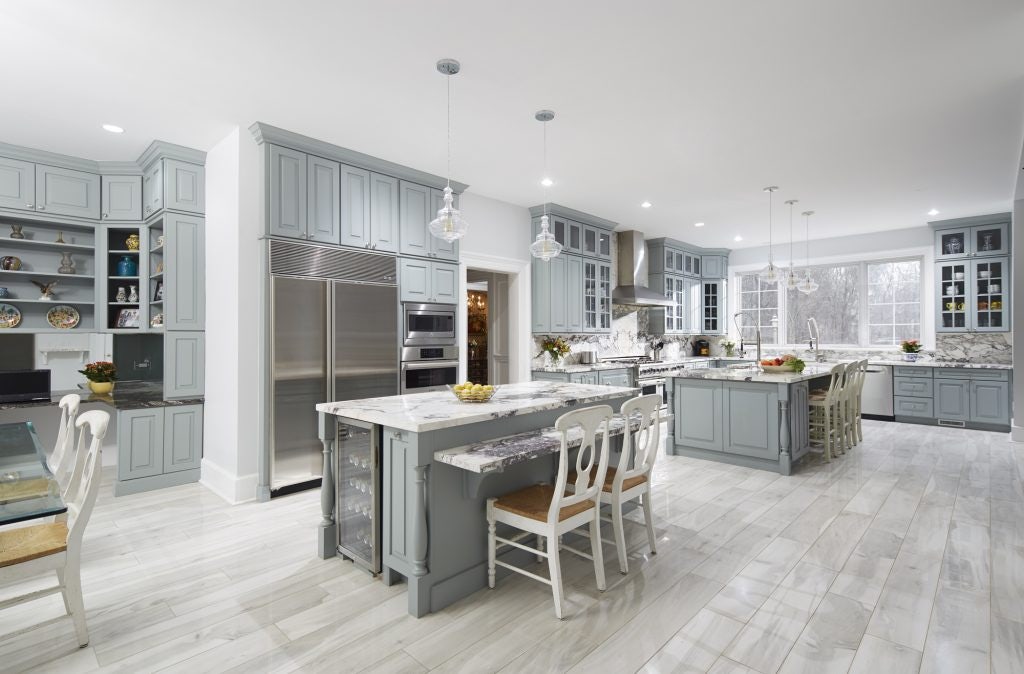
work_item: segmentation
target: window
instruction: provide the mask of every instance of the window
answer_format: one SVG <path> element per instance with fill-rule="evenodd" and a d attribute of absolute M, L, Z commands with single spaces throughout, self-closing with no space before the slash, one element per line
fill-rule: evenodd
<path fill-rule="evenodd" d="M 822 345 L 838 346 L 894 346 L 903 339 L 921 339 L 921 272 L 922 259 L 860 262 L 813 266 L 810 272 L 820 288 L 809 295 L 762 281 L 756 273 L 742 274 L 738 286 L 738 307 L 743 316 L 741 337 L 746 341 L 754 340 L 756 322 L 760 320 L 763 344 L 790 344 L 807 343 L 809 339 L 808 318 L 814 317 L 818 323 Z"/>

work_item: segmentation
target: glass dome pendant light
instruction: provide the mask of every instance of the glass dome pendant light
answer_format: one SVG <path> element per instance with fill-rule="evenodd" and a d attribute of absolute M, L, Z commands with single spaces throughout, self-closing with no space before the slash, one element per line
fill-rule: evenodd
<path fill-rule="evenodd" d="M 801 214 L 805 217 L 805 275 L 800 281 L 797 286 L 797 290 L 805 294 L 810 294 L 817 290 L 819 286 L 811 276 L 809 262 L 809 217 L 814 214 L 814 211 L 806 211 Z"/>
<path fill-rule="evenodd" d="M 453 59 L 442 59 L 437 62 L 436 67 L 439 72 L 446 76 L 447 88 L 447 183 L 443 195 L 444 206 L 437 211 L 437 217 L 429 223 L 429 230 L 432 236 L 451 242 L 462 237 L 466 233 L 468 225 L 461 215 L 460 211 L 453 206 L 453 192 L 450 185 L 451 165 L 451 77 L 460 71 L 460 63 Z"/>
<path fill-rule="evenodd" d="M 770 283 L 774 283 L 780 280 L 780 273 L 778 269 L 774 264 L 773 257 L 772 224 L 772 194 L 779 189 L 777 186 L 769 186 L 762 189 L 769 194 L 769 263 L 759 274 L 761 280 Z"/>
<path fill-rule="evenodd" d="M 793 233 L 793 214 L 794 206 L 799 200 L 792 199 L 785 202 L 789 207 L 790 245 L 790 261 L 788 273 L 786 275 L 786 289 L 796 289 L 799 283 L 800 279 L 796 273 L 794 267 L 794 255 L 793 248 L 794 244 Z"/>
<path fill-rule="evenodd" d="M 544 171 L 541 182 L 544 196 L 544 211 L 540 223 L 540 231 L 535 240 L 530 246 L 531 255 L 544 261 L 548 261 L 561 253 L 563 247 L 549 230 L 549 219 L 547 213 L 547 187 L 552 184 L 547 172 L 546 129 L 547 123 L 554 118 L 555 112 L 548 110 L 539 110 L 535 115 L 535 119 L 543 123 L 543 149 Z"/>

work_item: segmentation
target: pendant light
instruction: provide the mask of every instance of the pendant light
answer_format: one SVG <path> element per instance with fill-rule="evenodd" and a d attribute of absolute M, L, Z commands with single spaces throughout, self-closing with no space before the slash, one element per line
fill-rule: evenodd
<path fill-rule="evenodd" d="M 773 257 L 772 224 L 772 194 L 779 189 L 777 186 L 768 186 L 763 189 L 769 196 L 769 256 L 769 263 L 759 274 L 761 280 L 770 283 L 774 283 L 780 280 L 780 274 L 778 269 L 774 264 Z"/>
<path fill-rule="evenodd" d="M 805 217 L 805 275 L 800 281 L 797 286 L 797 290 L 805 294 L 810 294 L 817 290 L 819 286 L 811 276 L 809 262 L 809 219 L 814 213 L 814 211 L 805 211 L 801 214 Z"/>
<path fill-rule="evenodd" d="M 552 184 L 547 172 L 546 129 L 547 123 L 554 118 L 555 112 L 548 110 L 541 110 L 535 113 L 535 119 L 543 123 L 543 165 L 544 171 L 541 182 L 543 189 L 543 196 L 544 210 L 540 223 L 541 229 L 535 240 L 530 246 L 531 255 L 544 261 L 548 261 L 561 253 L 563 247 L 549 231 L 549 219 L 547 213 L 547 187 Z"/>
<path fill-rule="evenodd" d="M 453 206 L 453 194 L 450 183 L 451 163 L 451 77 L 460 71 L 460 63 L 453 59 L 442 59 L 437 62 L 436 67 L 439 72 L 446 76 L 447 88 L 447 184 L 444 190 L 443 207 L 437 211 L 437 217 L 429 223 L 429 230 L 434 237 L 450 242 L 460 238 L 465 234 L 468 227 L 459 210 Z"/>
<path fill-rule="evenodd" d="M 794 257 L 793 248 L 794 244 L 793 233 L 793 216 L 794 206 L 799 200 L 792 199 L 785 202 L 789 207 L 790 250 L 790 263 L 788 272 L 786 275 L 786 289 L 796 289 L 799 283 L 800 279 L 796 273 L 794 267 Z"/>

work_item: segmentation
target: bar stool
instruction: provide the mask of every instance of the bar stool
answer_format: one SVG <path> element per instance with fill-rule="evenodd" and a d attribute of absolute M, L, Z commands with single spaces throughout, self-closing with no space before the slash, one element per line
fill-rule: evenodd
<path fill-rule="evenodd" d="M 494 589 L 496 567 L 500 566 L 550 585 L 552 589 L 556 617 L 563 619 L 563 588 L 559 555 L 562 548 L 593 561 L 598 590 L 606 590 L 600 535 L 599 485 L 604 484 L 609 458 L 608 426 L 613 413 L 611 406 L 601 405 L 571 411 L 558 418 L 554 426 L 561 436 L 557 477 L 554 485 L 539 484 L 487 500 L 486 511 L 488 526 L 488 586 Z M 514 547 L 548 559 L 550 579 L 544 578 L 496 558 L 497 550 L 506 547 Z M 589 524 L 591 555 L 562 544 L 559 537 L 585 524 Z M 571 494 L 566 490 L 569 474 L 568 442 L 570 434 L 578 428 L 582 430 L 582 441 L 575 459 L 575 480 Z M 500 522 L 522 531 L 508 539 L 496 536 L 496 525 Z M 538 549 L 530 548 L 518 542 L 530 534 L 538 537 Z"/>
<path fill-rule="evenodd" d="M 862 393 L 869 365 L 868 359 L 864 359 L 859 362 L 858 375 L 856 387 L 852 398 L 853 406 L 852 414 L 855 421 L 854 429 L 855 435 L 855 445 L 863 441 L 862 418 L 861 406 L 862 400 Z"/>
<path fill-rule="evenodd" d="M 843 400 L 842 394 L 847 366 L 841 363 L 831 368 L 829 386 L 827 390 L 821 390 L 812 392 L 809 397 L 809 429 L 812 442 L 819 442 L 823 445 L 826 460 L 831 462 L 834 450 L 839 450 L 843 442 L 842 438 Z"/>

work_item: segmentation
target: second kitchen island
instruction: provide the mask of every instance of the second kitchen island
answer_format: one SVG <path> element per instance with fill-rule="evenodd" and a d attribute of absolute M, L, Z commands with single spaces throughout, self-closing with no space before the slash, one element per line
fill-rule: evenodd
<path fill-rule="evenodd" d="M 576 407 L 607 403 L 617 412 L 623 403 L 637 393 L 633 388 L 536 381 L 502 386 L 488 403 L 462 403 L 445 391 L 317 404 L 324 450 L 324 475 L 321 495 L 322 519 L 318 532 L 318 550 L 321 558 L 341 554 L 380 574 L 388 585 L 402 575 L 408 583 L 409 614 L 420 616 L 436 611 L 487 585 L 485 500 L 538 482 L 550 482 L 558 465 L 557 442 L 542 430 L 551 428 L 558 417 Z"/>

